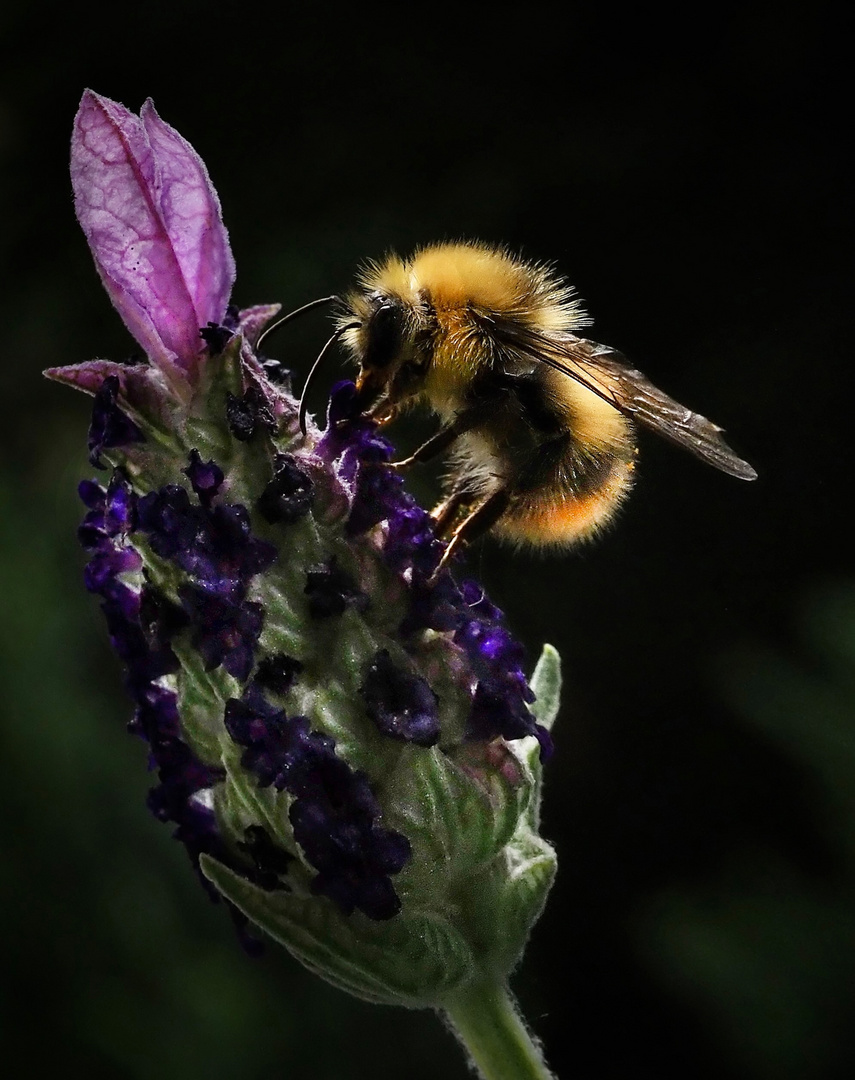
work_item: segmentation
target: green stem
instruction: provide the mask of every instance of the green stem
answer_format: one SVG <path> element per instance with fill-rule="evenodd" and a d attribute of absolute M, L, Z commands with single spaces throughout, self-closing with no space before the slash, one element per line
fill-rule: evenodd
<path fill-rule="evenodd" d="M 499 983 L 475 983 L 444 1004 L 444 1012 L 449 1025 L 470 1056 L 483 1080 L 556 1080 L 546 1065 L 539 1045 L 527 1028 L 506 985 Z"/>

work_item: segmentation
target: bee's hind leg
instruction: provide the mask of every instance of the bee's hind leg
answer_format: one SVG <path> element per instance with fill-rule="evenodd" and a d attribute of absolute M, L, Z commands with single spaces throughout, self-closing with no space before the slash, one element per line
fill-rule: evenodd
<path fill-rule="evenodd" d="M 461 544 L 467 543 L 483 535 L 498 521 L 509 505 L 510 495 L 506 488 L 500 488 L 491 494 L 473 510 L 464 519 L 454 530 L 433 577 L 437 576 Z M 451 519 L 463 503 L 464 492 L 452 494 L 440 508 L 440 518 L 448 512 L 446 521 Z"/>
<path fill-rule="evenodd" d="M 443 539 L 452 531 L 452 527 L 455 521 L 466 506 L 471 504 L 472 498 L 471 494 L 462 489 L 454 491 L 445 499 L 432 509 L 430 516 L 434 524 L 434 531 L 439 538 Z"/>

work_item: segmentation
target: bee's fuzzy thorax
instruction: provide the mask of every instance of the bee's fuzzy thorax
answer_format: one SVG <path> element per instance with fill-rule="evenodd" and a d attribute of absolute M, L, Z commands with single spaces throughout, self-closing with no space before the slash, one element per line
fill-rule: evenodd
<path fill-rule="evenodd" d="M 538 336 L 571 333 L 589 322 L 572 289 L 548 264 L 526 261 L 501 248 L 473 240 L 426 245 L 405 259 L 391 252 L 383 261 L 365 263 L 358 278 L 358 289 L 346 296 L 346 312 L 338 324 L 345 328 L 355 320 L 357 326 L 347 329 L 343 340 L 359 362 L 364 354 L 372 311 L 379 297 L 398 302 L 407 324 L 406 336 L 430 342 L 431 361 L 422 386 L 423 398 L 448 421 L 460 409 L 473 378 L 494 356 L 497 345 L 493 328 L 501 321 L 525 327 Z"/>
<path fill-rule="evenodd" d="M 571 332 L 589 322 L 571 286 L 557 275 L 549 264 L 524 261 L 501 248 L 474 241 L 464 241 L 429 245 L 418 250 L 407 260 L 391 254 L 382 263 L 369 263 L 363 269 L 359 283 L 367 293 L 379 292 L 398 297 L 410 304 L 429 305 L 437 314 L 468 309 L 516 319 L 530 324 L 531 328 L 544 333 Z"/>

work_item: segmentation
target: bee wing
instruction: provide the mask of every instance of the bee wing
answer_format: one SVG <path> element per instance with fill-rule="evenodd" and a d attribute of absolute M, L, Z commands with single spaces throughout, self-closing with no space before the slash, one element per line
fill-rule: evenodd
<path fill-rule="evenodd" d="M 553 338 L 532 334 L 512 334 L 508 343 L 512 348 L 540 361 L 580 383 L 624 414 L 726 473 L 744 480 L 754 480 L 758 476 L 753 467 L 735 454 L 722 437 L 721 428 L 703 416 L 686 408 L 653 385 L 642 372 L 630 366 L 622 354 L 603 345 L 570 335 Z"/>

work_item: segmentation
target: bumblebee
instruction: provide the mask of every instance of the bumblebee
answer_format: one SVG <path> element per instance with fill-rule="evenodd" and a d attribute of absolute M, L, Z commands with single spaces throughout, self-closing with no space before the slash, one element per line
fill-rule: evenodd
<path fill-rule="evenodd" d="M 357 397 L 361 411 L 384 424 L 419 403 L 427 406 L 440 418 L 440 430 L 406 459 L 391 465 L 402 469 L 448 451 L 449 465 L 445 499 L 432 511 L 438 535 L 449 541 L 445 559 L 460 545 L 490 530 L 497 536 L 522 545 L 565 547 L 591 537 L 611 520 L 632 486 L 636 455 L 635 425 L 646 426 L 724 472 L 744 480 L 755 480 L 757 472 L 728 447 L 718 426 L 668 397 L 613 349 L 579 336 L 578 330 L 589 323 L 571 287 L 547 265 L 524 261 L 503 250 L 474 241 L 427 246 L 406 260 L 393 255 L 363 268 L 357 289 L 344 297 L 332 341 L 341 338 L 358 366 Z"/>

